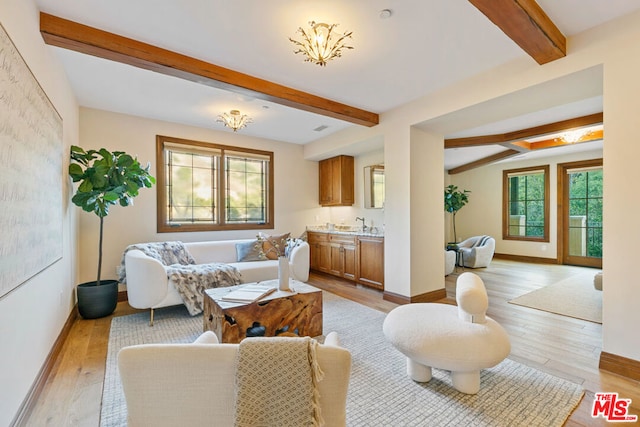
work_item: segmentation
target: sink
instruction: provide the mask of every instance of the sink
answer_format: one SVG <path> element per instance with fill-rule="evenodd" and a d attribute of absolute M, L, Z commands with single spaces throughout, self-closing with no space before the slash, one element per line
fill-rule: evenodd
<path fill-rule="evenodd" d="M 356 226 L 342 225 L 335 225 L 335 229 L 336 231 L 349 232 L 357 232 L 361 231 L 361 228 Z"/>
<path fill-rule="evenodd" d="M 384 232 L 376 226 L 372 229 L 368 227 L 364 232 L 361 226 L 345 225 L 336 225 L 332 229 L 324 225 L 312 226 L 308 226 L 307 229 L 311 231 L 331 232 L 340 233 L 351 233 L 359 235 L 382 236 Z"/>

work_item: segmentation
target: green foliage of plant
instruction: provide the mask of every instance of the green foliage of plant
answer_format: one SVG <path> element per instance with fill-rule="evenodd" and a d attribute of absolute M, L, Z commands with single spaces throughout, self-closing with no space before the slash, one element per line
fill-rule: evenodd
<path fill-rule="evenodd" d="M 100 219 L 99 250 L 97 280 L 98 286 L 100 282 L 102 259 L 103 224 L 104 217 L 108 215 L 110 206 L 117 204 L 124 207 L 133 204 L 133 198 L 139 194 L 139 189 L 144 187 L 149 188 L 156 182 L 155 178 L 149 174 L 150 164 L 145 167 L 141 166 L 137 159 L 121 151 L 110 152 L 103 148 L 99 150 L 85 150 L 77 146 L 71 146 L 70 155 L 69 175 L 75 183 L 80 183 L 72 199 L 73 203 L 87 212 L 94 212 Z"/>
<path fill-rule="evenodd" d="M 570 182 L 569 189 L 569 216 L 587 216 L 587 257 L 602 258 L 602 242 L 603 238 L 602 225 L 603 219 L 602 215 L 603 209 L 603 173 L 601 169 L 596 171 L 580 172 L 573 173 L 569 175 Z"/>
<path fill-rule="evenodd" d="M 149 188 L 156 182 L 154 177 L 149 174 L 150 164 L 143 168 L 138 161 L 128 154 L 118 151 L 112 153 L 105 149 L 84 151 L 81 147 L 71 146 L 71 163 L 69 167 L 69 174 L 74 182 L 81 182 L 72 200 L 73 203 L 88 212 L 92 212 L 102 218 L 108 215 L 110 206 L 118 203 L 122 206 L 130 206 L 133 202 L 133 198 L 137 196 L 141 187 Z"/>
<path fill-rule="evenodd" d="M 453 185 L 449 185 L 449 186 L 445 188 L 444 197 L 444 201 L 445 211 L 449 212 L 454 214 L 468 203 L 469 199 L 467 194 L 472 191 L 468 190 L 459 191 L 457 186 Z"/>
<path fill-rule="evenodd" d="M 457 237 L 455 223 L 455 216 L 458 211 L 468 203 L 469 199 L 468 193 L 470 193 L 470 190 L 466 190 L 460 191 L 456 185 L 450 185 L 445 188 L 444 195 L 444 205 L 445 211 L 453 214 L 453 219 L 454 241 L 457 242 Z"/>

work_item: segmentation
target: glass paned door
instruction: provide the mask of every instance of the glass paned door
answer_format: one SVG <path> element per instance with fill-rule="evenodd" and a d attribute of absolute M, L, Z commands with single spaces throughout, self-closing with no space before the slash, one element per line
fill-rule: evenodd
<path fill-rule="evenodd" d="M 603 229 L 602 225 L 603 185 L 603 173 L 601 159 L 599 162 L 582 162 L 562 165 L 563 195 L 562 205 L 563 216 L 562 220 L 563 226 L 563 263 L 568 264 L 588 266 L 602 268 L 602 251 Z"/>

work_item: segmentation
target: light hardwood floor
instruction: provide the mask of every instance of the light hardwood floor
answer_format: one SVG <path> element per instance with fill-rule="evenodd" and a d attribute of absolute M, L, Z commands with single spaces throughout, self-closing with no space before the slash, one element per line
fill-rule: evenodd
<path fill-rule="evenodd" d="M 490 298 L 489 315 L 504 326 L 510 335 L 512 346 L 511 359 L 583 385 L 587 392 L 580 405 L 567 422 L 566 427 L 610 425 L 601 418 L 592 419 L 590 413 L 595 391 L 618 392 L 621 398 L 632 399 L 631 414 L 640 415 L 640 383 L 597 369 L 601 345 L 601 325 L 507 303 L 510 299 L 585 271 L 579 267 L 533 264 L 495 259 L 488 268 L 472 270 L 483 278 Z M 78 426 L 97 427 L 99 423 L 100 404 L 111 316 L 102 319 L 90 320 L 79 319 L 75 322 L 35 407 L 25 422 L 29 426 Z M 382 299 L 382 294 L 378 291 L 354 285 L 327 275 L 312 274 L 308 282 L 315 286 L 385 312 L 397 306 Z M 440 302 L 453 303 L 456 277 L 459 271 L 446 278 L 447 299 Z M 113 316 L 125 315 L 137 311 L 120 302 Z"/>

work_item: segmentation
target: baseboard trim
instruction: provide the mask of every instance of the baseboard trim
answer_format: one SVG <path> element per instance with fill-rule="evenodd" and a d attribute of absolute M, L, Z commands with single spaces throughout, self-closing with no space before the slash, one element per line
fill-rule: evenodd
<path fill-rule="evenodd" d="M 120 302 L 128 302 L 128 294 L 126 290 L 124 291 L 119 291 L 118 293 L 118 297 L 117 301 Z"/>
<path fill-rule="evenodd" d="M 515 261 L 532 263 L 541 264 L 562 264 L 555 258 L 547 258 L 526 256 L 507 254 L 495 253 L 493 258 L 497 258 L 507 260 Z"/>
<path fill-rule="evenodd" d="M 67 338 L 74 323 L 77 319 L 79 315 L 76 306 L 71 311 L 61 331 L 48 355 L 33 384 L 18 411 L 14 419 L 10 425 L 12 427 L 25 425 L 28 417 L 34 409 L 36 403 L 61 352 L 63 346 Z"/>
<path fill-rule="evenodd" d="M 386 291 L 383 292 L 383 299 L 397 304 L 421 303 L 425 303 L 434 302 L 443 299 L 447 297 L 446 290 L 444 288 L 410 297 Z"/>
<path fill-rule="evenodd" d="M 443 299 L 447 298 L 446 289 L 444 288 L 433 291 L 417 295 L 411 297 L 411 303 L 428 303 L 437 301 Z"/>
<path fill-rule="evenodd" d="M 383 300 L 389 301 L 398 304 L 407 304 L 411 302 L 410 298 L 406 296 L 390 292 L 385 290 L 384 292 L 383 290 Z"/>
<path fill-rule="evenodd" d="M 602 351 L 600 355 L 599 365 L 599 369 L 607 371 L 633 380 L 640 381 L 640 361 L 635 360 Z"/>

